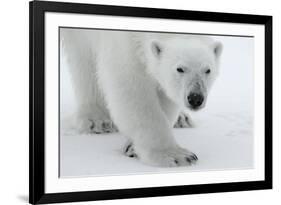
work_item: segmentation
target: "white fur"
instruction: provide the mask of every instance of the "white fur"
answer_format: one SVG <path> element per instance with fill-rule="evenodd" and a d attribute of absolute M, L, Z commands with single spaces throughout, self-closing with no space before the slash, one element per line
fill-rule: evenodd
<path fill-rule="evenodd" d="M 158 166 L 179 166 L 188 165 L 195 161 L 195 155 L 189 151 L 178 146 L 173 136 L 172 131 L 173 126 L 176 121 L 180 111 L 184 107 L 188 107 L 187 96 L 196 83 L 201 86 L 205 97 L 218 73 L 218 59 L 221 52 L 221 45 L 210 38 L 200 36 L 168 34 L 157 34 L 137 32 L 107 31 L 62 29 L 61 32 L 64 50 L 69 62 L 69 67 L 75 90 L 76 97 L 78 101 L 77 120 L 77 127 L 82 131 L 88 131 L 93 121 L 96 128 L 103 122 L 112 120 L 120 132 L 126 136 L 134 146 L 134 150 L 139 159 L 145 163 Z M 185 69 L 185 73 L 178 73 L 176 69 L 179 65 Z M 205 71 L 207 67 L 211 69 L 211 74 L 206 75 Z"/>

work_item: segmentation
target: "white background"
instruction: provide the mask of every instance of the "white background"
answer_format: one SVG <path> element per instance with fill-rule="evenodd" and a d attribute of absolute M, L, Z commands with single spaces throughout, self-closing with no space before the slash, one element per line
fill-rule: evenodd
<path fill-rule="evenodd" d="M 0 191 L 1 195 L 0 200 L 0 204 L 26 204 L 28 197 L 28 1 L 19 0 L 17 1 L 1 1 L 1 26 L 0 49 L 1 54 L 0 79 L 0 91 L 1 95 L 0 118 L 1 122 L 0 131 L 1 136 L 0 151 L 1 152 L 0 159 L 1 164 L 0 175 Z M 230 1 L 216 0 L 210 1 L 206 0 L 188 1 L 175 0 L 149 1 L 140 0 L 136 1 L 130 0 L 123 0 L 115 1 L 111 0 L 87 1 L 82 2 L 88 2 L 104 4 L 112 4 L 136 6 L 159 7 L 166 8 L 228 12 L 262 14 L 274 15 L 274 57 L 274 105 L 281 105 L 281 93 L 277 91 L 281 85 L 278 81 L 281 65 L 278 57 L 281 52 L 279 45 L 281 32 L 280 27 L 277 27 L 281 22 L 280 6 L 277 5 L 278 1 L 269 0 L 265 1 L 246 1 L 240 0 Z M 274 106 L 274 190 L 230 193 L 195 195 L 171 197 L 164 197 L 97 202 L 88 202 L 79 204 L 145 204 L 161 203 L 166 204 L 174 203 L 181 204 L 230 204 L 245 203 L 266 204 L 280 204 L 277 201 L 281 199 L 280 190 L 281 183 L 280 178 L 280 147 L 280 130 L 278 126 L 280 122 L 281 111 L 279 107 Z"/>
<path fill-rule="evenodd" d="M 264 103 L 263 90 L 264 66 L 264 30 L 262 26 L 255 26 L 219 23 L 158 20 L 147 19 L 145 24 L 143 19 L 92 16 L 49 13 L 46 18 L 46 89 L 46 192 L 56 192 L 90 190 L 114 188 L 157 186 L 188 184 L 193 184 L 227 182 L 241 180 L 260 180 L 263 175 L 263 151 Z M 57 25 L 110 28 L 120 28 L 169 31 L 211 33 L 215 31 L 221 33 L 247 35 L 254 35 L 256 39 L 233 37 L 213 37 L 217 40 L 220 40 L 224 46 L 221 58 L 221 72 L 213 89 L 209 94 L 208 105 L 202 111 L 190 113 L 195 123 L 195 129 L 174 129 L 174 136 L 181 146 L 187 147 L 195 152 L 200 159 L 196 166 L 162 169 L 144 165 L 137 160 L 125 157 L 121 152 L 121 148 L 125 142 L 121 134 L 95 135 L 78 135 L 66 129 L 61 131 L 61 173 L 63 177 L 68 176 L 122 175 L 120 176 L 102 177 L 75 179 L 68 178 L 58 180 L 57 175 L 58 153 L 54 148 L 58 147 L 57 128 L 57 108 L 58 84 L 53 80 L 58 73 L 57 66 L 58 59 L 57 46 Z M 62 52 L 61 77 L 61 94 L 62 98 L 61 117 L 68 113 L 73 111 L 73 107 L 65 111 L 65 106 L 69 107 L 76 100 L 71 97 L 71 89 L 72 85 L 65 82 L 68 78 L 67 65 L 63 57 L 65 52 Z M 253 142 L 252 133 L 253 97 L 253 70 L 257 83 L 255 87 L 255 146 Z M 156 172 L 158 175 L 142 175 L 151 172 Z M 137 176 L 121 176 L 125 174 L 140 174 Z M 63 135 L 64 131 L 69 132 L 70 135 Z M 242 170 L 246 168 L 256 168 L 252 170 Z M 68 124 L 62 119 L 63 125 Z M 251 159 L 253 153 L 256 159 Z M 221 170 L 216 174 L 215 170 Z"/>

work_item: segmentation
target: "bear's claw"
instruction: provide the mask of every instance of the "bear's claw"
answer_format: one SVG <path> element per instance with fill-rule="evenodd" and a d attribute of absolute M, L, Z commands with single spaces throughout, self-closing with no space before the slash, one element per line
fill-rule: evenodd
<path fill-rule="evenodd" d="M 91 132 L 96 134 L 109 133 L 117 132 L 118 130 L 115 125 L 114 125 L 112 121 L 93 120 L 88 120 L 91 122 L 90 131 Z"/>
<path fill-rule="evenodd" d="M 132 143 L 127 143 L 124 150 L 124 154 L 129 157 L 134 158 L 132 157 L 137 157 L 137 155 L 134 150 L 133 145 Z"/>
<path fill-rule="evenodd" d="M 177 128 L 189 128 L 194 127 L 194 123 L 192 121 L 190 117 L 187 113 L 181 112 L 179 115 L 179 116 L 176 123 L 175 123 L 174 127 Z"/>

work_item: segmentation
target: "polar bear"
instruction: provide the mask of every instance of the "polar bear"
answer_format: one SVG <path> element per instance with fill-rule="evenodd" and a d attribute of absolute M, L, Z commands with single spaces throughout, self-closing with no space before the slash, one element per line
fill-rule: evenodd
<path fill-rule="evenodd" d="M 190 165 L 197 161 L 197 156 L 189 150 L 178 145 L 173 136 L 172 129 L 177 119 L 185 119 L 183 124 L 189 121 L 188 115 L 180 112 L 184 109 L 199 110 L 205 106 L 208 93 L 219 72 L 219 60 L 223 45 L 209 37 L 199 35 L 175 34 L 105 30 L 70 29 L 65 28 L 60 30 L 63 49 L 63 54 L 67 57 L 68 65 L 77 101 L 76 126 L 81 131 L 92 131 L 96 133 L 119 131 L 129 139 L 123 151 L 130 157 L 136 156 L 143 163 L 155 166 L 170 167 Z"/>

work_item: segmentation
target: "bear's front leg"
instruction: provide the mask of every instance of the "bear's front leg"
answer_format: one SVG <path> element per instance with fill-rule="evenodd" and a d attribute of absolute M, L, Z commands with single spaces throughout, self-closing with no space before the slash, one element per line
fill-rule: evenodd
<path fill-rule="evenodd" d="M 114 122 L 117 126 L 120 132 L 129 137 L 132 144 L 130 150 L 134 150 L 129 156 L 137 156 L 143 163 L 155 166 L 171 167 L 178 166 L 185 166 L 190 165 L 196 161 L 197 159 L 196 155 L 186 149 L 180 147 L 175 140 L 172 133 L 172 125 L 168 120 L 160 105 L 156 90 L 154 87 L 153 83 L 150 84 L 149 80 L 138 75 L 139 76 L 131 76 L 131 80 L 123 80 L 117 76 L 103 81 L 104 91 L 106 92 L 105 96 L 109 110 Z"/>

